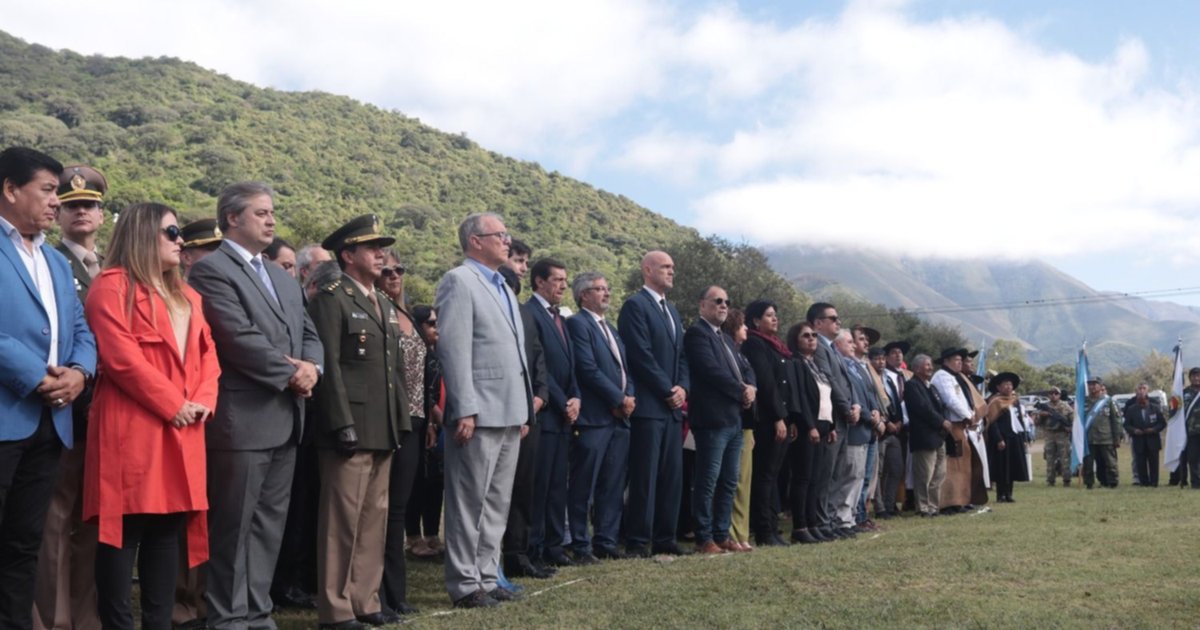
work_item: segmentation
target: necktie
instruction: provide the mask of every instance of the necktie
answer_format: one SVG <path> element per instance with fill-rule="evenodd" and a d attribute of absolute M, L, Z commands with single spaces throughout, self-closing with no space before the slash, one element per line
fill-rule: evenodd
<path fill-rule="evenodd" d="M 665 298 L 659 300 L 660 307 L 673 339 L 675 338 L 675 328 L 673 318 L 672 318 L 666 305 Z"/>
<path fill-rule="evenodd" d="M 251 265 L 254 269 L 267 290 L 274 300 L 276 304 L 279 304 L 279 299 L 272 282 L 260 256 L 255 256 L 250 260 Z"/>
<path fill-rule="evenodd" d="M 613 355 L 621 371 L 621 390 L 625 390 L 627 382 L 625 370 L 621 357 L 619 349 L 609 330 L 607 323 L 602 320 L 597 320 L 597 324 L 599 325 Z"/>
<path fill-rule="evenodd" d="M 565 343 L 566 340 L 566 335 L 562 319 L 560 313 L 560 308 L 557 306 L 549 306 L 548 310 L 551 314 L 556 327 L 560 336 Z"/>
<path fill-rule="evenodd" d="M 83 257 L 83 262 L 90 277 L 94 279 L 100 272 L 99 261 L 97 255 L 93 252 L 89 252 Z"/>
<path fill-rule="evenodd" d="M 506 290 L 506 285 L 502 275 L 496 272 L 493 276 L 493 282 L 502 298 L 502 302 L 506 307 L 506 312 L 511 324 L 515 325 L 515 320 L 512 308 L 511 298 Z"/>
<path fill-rule="evenodd" d="M 383 322 L 382 314 L 379 302 L 374 290 L 369 290 L 367 296 L 374 308 L 378 321 Z"/>

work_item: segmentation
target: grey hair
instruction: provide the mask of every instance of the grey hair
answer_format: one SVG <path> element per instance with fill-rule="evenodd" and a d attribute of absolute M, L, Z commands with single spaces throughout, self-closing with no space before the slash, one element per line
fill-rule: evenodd
<path fill-rule="evenodd" d="M 337 261 L 329 260 L 321 263 L 309 273 L 304 286 L 306 291 L 311 290 L 312 287 L 322 287 L 340 278 L 343 272 Z"/>
<path fill-rule="evenodd" d="M 296 265 L 298 269 L 307 269 L 311 263 L 313 258 L 314 252 L 323 248 L 318 244 L 310 244 L 301 248 L 296 255 L 297 256 Z"/>
<path fill-rule="evenodd" d="M 572 283 L 572 293 L 576 304 L 581 304 L 581 298 L 584 291 L 590 288 L 598 280 L 606 280 L 606 277 L 600 272 L 594 271 L 577 274 Z"/>
<path fill-rule="evenodd" d="M 853 335 L 850 329 L 843 328 L 839 332 L 835 337 L 834 340 L 843 338 L 847 339 L 852 342 L 854 341 Z"/>
<path fill-rule="evenodd" d="M 913 358 L 912 362 L 912 366 L 915 368 L 923 364 L 928 363 L 932 363 L 932 359 L 929 355 L 925 354 L 918 354 Z"/>
<path fill-rule="evenodd" d="M 486 218 L 494 218 L 502 222 L 504 220 L 498 214 L 490 212 L 484 213 L 474 213 L 467 216 L 459 226 L 458 235 L 461 248 L 464 253 L 468 252 L 470 236 L 481 234 L 482 224 Z"/>
<path fill-rule="evenodd" d="M 230 217 L 236 216 L 245 210 L 253 198 L 263 195 L 273 198 L 275 192 L 267 184 L 254 181 L 245 181 L 229 185 L 222 190 L 218 199 L 217 210 L 218 227 L 223 231 L 228 229 Z"/>

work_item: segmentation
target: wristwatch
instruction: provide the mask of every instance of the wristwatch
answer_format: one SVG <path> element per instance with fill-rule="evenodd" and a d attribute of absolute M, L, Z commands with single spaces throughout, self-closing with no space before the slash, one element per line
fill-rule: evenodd
<path fill-rule="evenodd" d="M 81 365 L 76 363 L 74 364 L 70 364 L 66 367 L 79 371 L 84 377 L 85 381 L 84 380 L 85 387 L 91 385 L 94 378 L 93 374 Z"/>

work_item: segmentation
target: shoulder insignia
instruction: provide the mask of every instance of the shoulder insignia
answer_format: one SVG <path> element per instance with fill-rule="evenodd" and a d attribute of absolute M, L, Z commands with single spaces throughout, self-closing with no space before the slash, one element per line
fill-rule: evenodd
<path fill-rule="evenodd" d="M 339 278 L 335 280 L 322 286 L 322 290 L 329 293 L 333 293 L 338 287 L 341 283 L 341 279 Z"/>

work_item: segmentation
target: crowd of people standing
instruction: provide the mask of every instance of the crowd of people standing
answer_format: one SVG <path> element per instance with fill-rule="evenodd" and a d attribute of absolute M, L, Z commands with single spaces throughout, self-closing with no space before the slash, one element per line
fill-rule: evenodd
<path fill-rule="evenodd" d="M 395 624 L 417 611 L 408 601 L 406 556 L 444 556 L 445 589 L 457 608 L 490 607 L 522 597 L 512 579 L 550 577 L 560 567 L 658 555 L 746 553 L 758 546 L 824 543 L 876 530 L 908 503 L 922 518 L 964 512 L 988 501 L 1013 502 L 1013 483 L 1030 479 L 1025 447 L 1031 433 L 1013 372 L 975 379 L 974 353 L 962 347 L 913 356 L 906 340 L 886 342 L 869 326 L 844 326 L 834 304 L 819 302 L 786 331 L 775 303 L 760 299 L 737 311 L 722 286 L 709 286 L 693 297 L 700 316 L 686 326 L 672 300 L 676 268 L 667 252 L 649 251 L 640 262 L 643 287 L 626 298 L 614 325 L 609 280 L 597 270 L 571 270 L 553 258 L 536 259 L 494 213 L 471 214 L 458 227 L 464 262 L 441 277 L 434 305 L 410 305 L 404 295 L 404 267 L 373 214 L 354 218 L 318 243 L 296 249 L 275 235 L 275 193 L 262 182 L 238 182 L 221 191 L 213 217 L 185 223 L 168 205 L 142 202 L 123 209 L 103 252 L 97 242 L 109 182 L 89 165 L 64 166 L 37 150 L 13 147 L 0 153 L 1 289 L 12 301 L 0 329 L 0 398 L 6 410 L 0 432 L 0 627 L 134 628 L 131 577 L 139 575 L 141 627 L 270 627 L 276 606 L 314 607 L 322 627 L 348 629 Z M 1116 412 L 1098 382 L 1084 408 L 1098 416 L 1083 479 L 1115 486 Z M 1157 482 L 1156 437 L 1165 421 L 1140 391 L 1124 415 L 1144 480 Z M 1054 397 L 1038 418 L 1053 432 L 1070 426 L 1073 410 Z M 57 249 L 46 245 L 44 232 L 57 221 L 63 239 Z M 563 303 L 569 289 L 579 310 L 572 315 Z M 790 512 L 791 531 L 781 531 L 782 512 Z M 694 540 L 692 550 L 678 544 L 683 532 Z M 517 298 L 527 280 L 531 297 Z"/>

